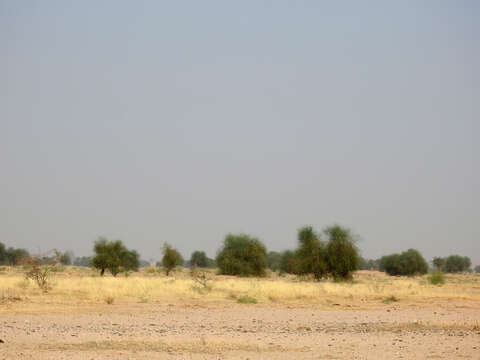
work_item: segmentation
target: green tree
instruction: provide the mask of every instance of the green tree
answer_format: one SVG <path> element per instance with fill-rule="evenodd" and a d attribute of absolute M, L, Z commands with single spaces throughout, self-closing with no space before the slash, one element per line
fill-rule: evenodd
<path fill-rule="evenodd" d="M 265 246 L 257 239 L 244 234 L 236 235 L 228 234 L 225 239 L 222 247 L 217 254 L 216 261 L 218 267 L 221 274 L 229 275 L 252 276 L 264 276 L 267 265 L 267 252 Z"/>
<path fill-rule="evenodd" d="M 180 253 L 175 249 L 171 246 L 169 244 L 165 243 L 162 250 L 163 252 L 162 262 L 162 266 L 164 267 L 167 277 L 171 271 L 172 270 L 177 266 L 183 264 L 183 259 Z"/>
<path fill-rule="evenodd" d="M 480 273 L 480 265 L 477 265 L 474 269 L 474 270 L 476 273 Z"/>
<path fill-rule="evenodd" d="M 205 252 L 203 251 L 194 251 L 191 256 L 189 263 L 190 266 L 194 266 L 202 268 L 208 268 L 215 267 L 215 261 L 207 256 Z"/>
<path fill-rule="evenodd" d="M 321 241 L 319 236 L 314 232 L 312 227 L 306 226 L 298 230 L 298 238 L 299 246 L 296 252 L 296 267 L 295 271 L 300 275 L 313 274 L 316 280 L 319 280 L 327 275 L 326 249 L 324 242 Z"/>
<path fill-rule="evenodd" d="M 439 257 L 434 257 L 432 263 L 435 269 L 439 271 L 444 271 L 445 265 L 445 258 Z"/>
<path fill-rule="evenodd" d="M 338 225 L 334 225 L 325 229 L 324 232 L 329 239 L 326 248 L 327 269 L 328 273 L 336 279 L 348 279 L 352 278 L 352 273 L 359 268 L 359 259 L 358 250 L 356 246 L 352 235 L 349 229 L 344 228 Z"/>
<path fill-rule="evenodd" d="M 4 244 L 0 242 L 0 264 L 4 264 L 7 263 L 7 254 L 6 249 Z"/>
<path fill-rule="evenodd" d="M 30 255 L 28 251 L 24 249 L 16 248 L 9 247 L 6 251 L 5 255 L 6 253 L 7 264 L 11 266 L 15 266 L 20 264 L 22 260 L 30 257 Z"/>
<path fill-rule="evenodd" d="M 135 250 L 129 251 L 120 240 L 111 241 L 101 236 L 94 244 L 94 252 L 95 254 L 91 262 L 92 266 L 100 270 L 101 276 L 103 276 L 106 269 L 114 276 L 123 271 L 133 270 L 134 271 L 138 270 L 139 262 L 139 255 Z"/>
<path fill-rule="evenodd" d="M 459 255 L 449 255 L 445 260 L 445 272 L 450 273 L 456 273 L 465 272 L 469 270 L 471 265 L 471 261 L 469 257 L 463 257 Z"/>
<path fill-rule="evenodd" d="M 410 249 L 400 254 L 393 254 L 385 256 L 380 259 L 380 270 L 385 272 L 390 275 L 402 275 L 411 276 L 419 274 L 423 274 L 427 273 L 428 269 L 428 265 L 424 258 L 416 249 Z"/>

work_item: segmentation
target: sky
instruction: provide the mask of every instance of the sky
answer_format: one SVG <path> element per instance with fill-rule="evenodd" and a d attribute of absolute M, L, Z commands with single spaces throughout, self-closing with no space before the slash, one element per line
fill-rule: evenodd
<path fill-rule="evenodd" d="M 144 259 L 160 259 L 162 244 L 168 241 L 188 259 L 193 250 L 203 250 L 213 258 L 227 233 L 246 233 L 261 239 L 269 250 L 294 249 L 298 228 L 309 224 L 318 231 L 337 223 L 352 229 L 364 257 L 371 258 L 416 247 L 427 259 L 454 254 L 469 256 L 474 264 L 480 264 L 480 172 L 479 168 L 480 74 L 480 3 L 476 1 L 207 1 L 32 1 L 0 0 L 0 243 L 40 253 L 53 249 L 70 250 L 77 256 L 89 255 L 98 236 L 121 240 L 130 248 L 136 249 Z"/>

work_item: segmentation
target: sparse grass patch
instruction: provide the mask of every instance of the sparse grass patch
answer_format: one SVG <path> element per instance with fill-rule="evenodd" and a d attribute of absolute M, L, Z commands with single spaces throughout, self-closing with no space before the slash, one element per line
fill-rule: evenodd
<path fill-rule="evenodd" d="M 276 296 L 272 295 L 269 295 L 268 298 L 269 301 L 274 302 L 278 302 L 279 300 Z"/>
<path fill-rule="evenodd" d="M 155 267 L 147 267 L 144 269 L 144 273 L 146 274 L 153 275 L 158 273 L 157 268 Z"/>
<path fill-rule="evenodd" d="M 64 272 L 66 269 L 67 268 L 63 265 L 61 264 L 57 264 L 53 266 L 51 266 L 51 272 Z"/>
<path fill-rule="evenodd" d="M 0 304 L 11 302 L 21 301 L 23 299 L 12 289 L 6 289 L 1 291 L 0 292 Z"/>
<path fill-rule="evenodd" d="M 19 280 L 19 281 L 15 283 L 15 286 L 19 288 L 24 290 L 28 288 L 30 284 L 29 280 L 24 278 L 25 279 Z"/>
<path fill-rule="evenodd" d="M 108 305 L 112 305 L 114 303 L 115 299 L 113 296 L 109 295 L 110 296 L 106 296 L 104 299 L 105 303 L 110 304 Z"/>
<path fill-rule="evenodd" d="M 256 304 L 258 302 L 256 298 L 245 295 L 246 296 L 242 296 L 237 299 L 237 303 L 246 304 Z"/>
<path fill-rule="evenodd" d="M 143 295 L 142 294 L 139 298 L 139 301 L 142 303 L 147 303 L 149 300 L 147 296 Z"/>

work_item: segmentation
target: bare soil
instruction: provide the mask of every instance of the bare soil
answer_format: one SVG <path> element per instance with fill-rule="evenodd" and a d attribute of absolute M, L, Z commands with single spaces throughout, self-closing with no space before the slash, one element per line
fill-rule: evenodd
<path fill-rule="evenodd" d="M 58 305 L 45 305 L 16 309 L 14 304 L 0 313 L 0 359 L 225 359 L 469 359 L 480 359 L 480 302 L 455 301 L 442 303 L 416 304 L 391 303 L 379 305 L 375 308 L 354 309 L 333 304 L 331 310 L 310 305 L 277 305 L 224 303 L 214 304 L 166 304 Z"/>

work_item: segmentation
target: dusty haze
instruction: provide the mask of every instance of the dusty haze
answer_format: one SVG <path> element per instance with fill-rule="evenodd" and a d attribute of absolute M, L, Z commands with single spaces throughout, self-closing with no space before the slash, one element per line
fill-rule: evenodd
<path fill-rule="evenodd" d="M 474 264 L 480 264 L 479 186 L 480 44 L 480 6 L 477 1 L 372 2 L 345 2 L 334 4 L 312 1 L 173 2 L 138 1 L 0 1 L 0 242 L 36 252 L 55 248 L 73 250 L 77 256 L 91 254 L 93 241 L 100 235 L 122 240 L 146 259 L 159 258 L 161 244 L 166 241 L 177 247 L 185 257 L 198 248 L 214 256 L 226 232 L 245 232 L 259 237 L 271 251 L 296 247 L 296 229 L 309 223 L 319 230 L 335 222 L 349 227 L 362 238 L 359 244 L 364 256 L 370 258 L 415 247 L 428 258 L 456 253 L 470 256 Z"/>

